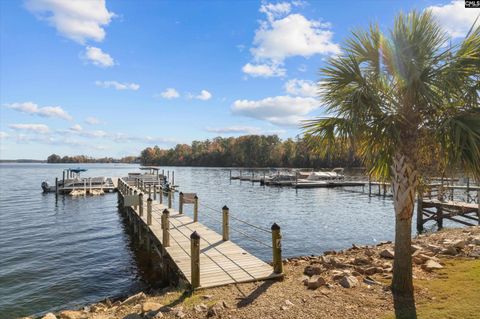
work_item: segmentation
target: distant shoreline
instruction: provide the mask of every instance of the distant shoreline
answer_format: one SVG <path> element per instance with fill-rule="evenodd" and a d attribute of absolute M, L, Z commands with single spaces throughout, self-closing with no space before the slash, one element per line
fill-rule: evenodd
<path fill-rule="evenodd" d="M 5 160 L 0 160 L 0 163 L 45 163 L 48 161 L 44 160 L 26 159 L 17 159 L 13 160 L 7 159 Z"/>

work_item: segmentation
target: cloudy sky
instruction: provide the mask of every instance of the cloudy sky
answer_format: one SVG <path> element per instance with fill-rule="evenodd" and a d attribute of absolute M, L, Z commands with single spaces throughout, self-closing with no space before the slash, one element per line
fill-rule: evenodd
<path fill-rule="evenodd" d="M 315 84 L 319 79 L 318 70 L 328 58 L 339 53 L 341 44 L 352 30 L 376 22 L 385 30 L 389 28 L 397 12 L 430 8 L 453 39 L 458 39 L 465 35 L 480 9 L 464 9 L 464 1 L 293 1 L 287 2 L 249 1 L 197 1 L 28 0 L 24 1 L 0 1 L 0 159 L 27 158 L 44 159 L 53 152 L 62 155 L 120 156 L 134 155 L 147 146 L 158 145 L 165 148 L 198 139 L 249 134 L 277 134 L 284 138 L 299 134 L 298 122 L 304 119 L 322 115 L 322 105 L 316 94 Z"/>

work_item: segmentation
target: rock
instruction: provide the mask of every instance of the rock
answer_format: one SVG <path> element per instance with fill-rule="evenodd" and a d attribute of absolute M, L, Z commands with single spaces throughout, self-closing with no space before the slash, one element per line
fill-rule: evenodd
<path fill-rule="evenodd" d="M 364 274 L 368 275 L 372 275 L 378 273 L 383 273 L 383 269 L 378 267 L 370 267 L 364 270 Z"/>
<path fill-rule="evenodd" d="M 302 276 L 301 282 L 306 286 L 308 285 L 308 282 L 310 278 L 307 276 Z"/>
<path fill-rule="evenodd" d="M 422 249 L 422 247 L 418 245 L 413 244 L 412 246 L 411 244 L 412 252 L 421 251 Z"/>
<path fill-rule="evenodd" d="M 370 264 L 370 261 L 366 258 L 361 257 L 357 257 L 353 260 L 352 264 L 357 265 L 366 265 Z"/>
<path fill-rule="evenodd" d="M 96 304 L 95 304 L 91 306 L 90 307 L 90 312 L 94 313 L 102 311 L 106 310 L 105 309 L 105 305 L 104 305 L 100 303 Z"/>
<path fill-rule="evenodd" d="M 176 315 L 177 318 L 183 318 L 187 315 L 182 311 L 181 310 L 177 312 Z"/>
<path fill-rule="evenodd" d="M 457 248 L 458 249 L 464 249 L 466 245 L 466 242 L 463 240 L 458 240 L 452 243 L 453 247 Z"/>
<path fill-rule="evenodd" d="M 311 277 L 311 276 L 316 275 L 320 275 L 322 271 L 323 270 L 319 267 L 315 266 L 306 266 L 304 270 L 304 274 Z"/>
<path fill-rule="evenodd" d="M 208 308 L 205 304 L 201 303 L 202 304 L 196 305 L 194 306 L 194 310 L 197 312 L 203 312 L 208 310 Z"/>
<path fill-rule="evenodd" d="M 389 259 L 393 259 L 394 257 L 394 251 L 390 249 L 385 249 L 381 251 L 380 254 L 381 257 Z"/>
<path fill-rule="evenodd" d="M 425 261 L 424 259 L 418 256 L 413 256 L 412 259 L 414 263 L 418 265 L 422 265 Z"/>
<path fill-rule="evenodd" d="M 281 306 L 280 309 L 284 311 L 290 309 L 286 306 Z"/>
<path fill-rule="evenodd" d="M 285 300 L 285 304 L 288 306 L 293 306 L 294 304 L 289 300 Z"/>
<path fill-rule="evenodd" d="M 428 271 L 431 271 L 441 269 L 444 267 L 437 262 L 432 260 L 427 260 L 425 264 L 421 267 L 424 269 Z"/>
<path fill-rule="evenodd" d="M 139 302 L 146 298 L 146 297 L 145 293 L 141 292 L 132 296 L 131 296 L 122 302 L 122 305 L 126 305 L 138 303 Z"/>
<path fill-rule="evenodd" d="M 382 285 L 381 283 L 376 281 L 373 279 L 369 277 L 367 277 L 363 279 L 363 282 L 369 285 Z"/>
<path fill-rule="evenodd" d="M 164 317 L 163 313 L 162 312 L 158 312 L 152 319 L 159 319 Z"/>
<path fill-rule="evenodd" d="M 370 257 L 374 255 L 375 253 L 374 251 L 370 249 L 366 249 L 364 253 L 365 253 L 366 256 Z"/>
<path fill-rule="evenodd" d="M 206 300 L 210 299 L 214 296 L 210 295 L 202 295 L 201 297 Z"/>
<path fill-rule="evenodd" d="M 357 278 L 353 276 L 344 276 L 339 282 L 342 287 L 347 288 L 351 288 L 357 286 L 359 283 Z"/>
<path fill-rule="evenodd" d="M 471 243 L 475 245 L 480 245 L 480 237 L 474 237 L 473 239 L 472 237 Z"/>
<path fill-rule="evenodd" d="M 454 256 L 458 254 L 458 252 L 456 248 L 452 245 L 451 246 L 447 246 L 447 247 L 441 250 L 441 253 L 445 255 L 449 255 Z"/>
<path fill-rule="evenodd" d="M 426 249 L 427 249 L 435 253 L 437 253 L 441 251 L 442 249 L 441 247 L 436 245 L 430 244 L 429 243 L 426 247 Z"/>
<path fill-rule="evenodd" d="M 307 285 L 308 289 L 310 289 L 314 290 L 320 287 L 321 286 L 326 284 L 326 282 L 324 278 L 320 277 L 313 277 L 308 281 Z"/>
<path fill-rule="evenodd" d="M 140 314 L 135 313 L 131 313 L 123 317 L 123 319 L 142 319 L 142 316 L 138 315 Z"/>
<path fill-rule="evenodd" d="M 334 250 L 328 250 L 324 252 L 324 255 L 335 255 L 338 253 Z"/>
<path fill-rule="evenodd" d="M 148 312 L 152 311 L 156 312 L 160 310 L 163 306 L 163 305 L 158 303 L 152 302 L 144 302 L 142 305 L 142 312 Z"/>
<path fill-rule="evenodd" d="M 352 271 L 352 275 L 356 277 L 358 277 L 362 275 L 362 274 L 357 271 Z"/>
<path fill-rule="evenodd" d="M 47 313 L 46 315 L 41 318 L 43 319 L 57 319 L 57 317 L 52 313 Z"/>
<path fill-rule="evenodd" d="M 207 312 L 207 317 L 213 317 L 218 315 L 218 311 L 216 307 L 210 307 Z"/>
<path fill-rule="evenodd" d="M 83 319 L 88 317 L 87 314 L 82 311 L 65 310 L 65 311 L 60 312 L 59 317 L 62 319 Z"/>

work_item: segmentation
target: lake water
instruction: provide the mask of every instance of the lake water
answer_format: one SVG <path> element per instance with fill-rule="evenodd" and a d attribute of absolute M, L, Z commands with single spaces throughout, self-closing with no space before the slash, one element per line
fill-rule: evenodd
<path fill-rule="evenodd" d="M 62 170 L 69 167 L 78 167 L 78 164 L 0 164 L 0 318 L 8 318 L 21 316 L 91 303 L 107 297 L 132 293 L 146 287 L 146 283 L 117 207 L 117 194 L 110 194 L 94 197 L 79 197 L 59 196 L 57 201 L 54 194 L 43 194 L 39 185 L 46 179 L 52 184 L 56 176 L 61 178 Z M 385 240 L 392 240 L 394 233 L 394 213 L 391 198 L 375 197 L 338 189 L 301 189 L 266 187 L 229 179 L 229 169 L 217 168 L 164 167 L 175 172 L 175 182 L 183 192 L 197 192 L 200 204 L 199 221 L 220 232 L 221 207 L 225 205 L 229 206 L 231 215 L 268 230 L 274 221 L 281 226 L 283 237 L 283 257 L 318 254 L 326 250 L 347 248 L 352 244 L 372 244 Z M 236 229 L 270 245 L 270 235 L 231 219 L 231 239 L 255 255 L 267 261 L 271 259 L 270 249 L 236 231 Z M 83 176 L 126 176 L 128 172 L 138 171 L 138 165 L 110 164 L 90 164 L 81 166 L 89 169 Z M 186 213 L 191 215 L 191 205 L 187 205 Z"/>

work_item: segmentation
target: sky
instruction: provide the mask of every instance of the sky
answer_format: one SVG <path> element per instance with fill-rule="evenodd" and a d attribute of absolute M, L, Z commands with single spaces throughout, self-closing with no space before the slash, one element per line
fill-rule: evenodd
<path fill-rule="evenodd" d="M 464 7 L 464 1 L 419 0 L 415 1 L 176 1 L 92 0 L 0 0 L 0 159 L 45 159 L 49 154 L 123 157 L 129 155 L 138 155 L 145 147 L 157 145 L 163 149 L 197 140 L 251 134 L 277 134 L 283 139 L 301 134 L 300 124 L 302 120 L 326 115 L 321 100 L 317 95 L 316 83 L 320 80 L 319 69 L 331 58 L 341 53 L 341 46 L 353 30 L 377 23 L 384 30 L 391 28 L 395 15 L 401 11 L 430 9 L 453 40 L 465 36 L 480 10 Z"/>

